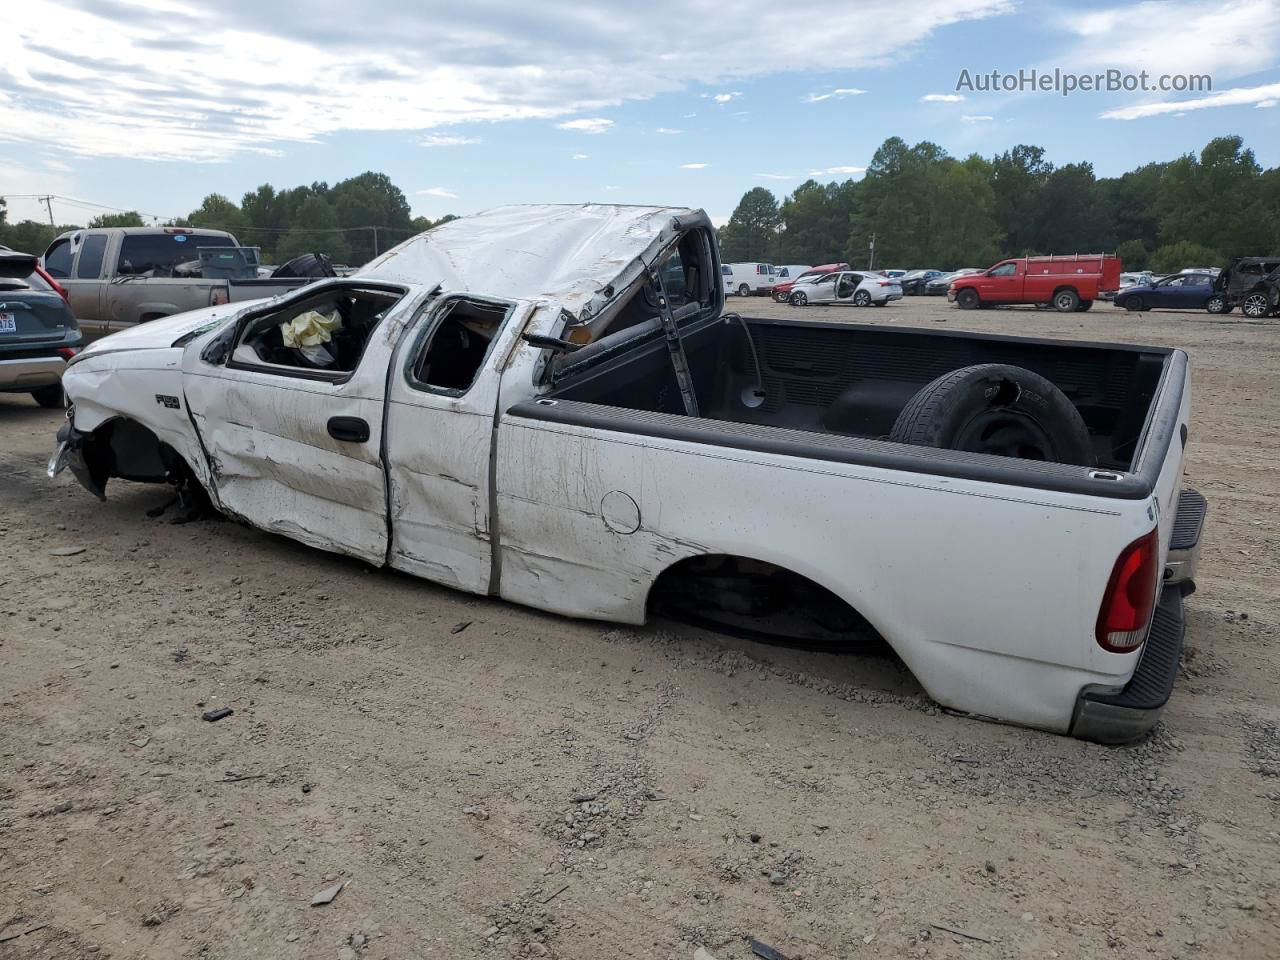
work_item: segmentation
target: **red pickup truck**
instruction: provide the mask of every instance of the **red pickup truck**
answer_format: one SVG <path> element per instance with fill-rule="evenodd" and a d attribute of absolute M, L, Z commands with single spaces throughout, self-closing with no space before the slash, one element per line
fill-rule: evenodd
<path fill-rule="evenodd" d="M 958 277 L 951 284 L 946 297 L 964 309 L 1012 304 L 1050 304 L 1060 312 L 1084 311 L 1090 308 L 1103 291 L 1118 291 L 1122 265 L 1118 257 L 1106 254 L 1053 256 L 1007 259 L 984 272 Z"/>

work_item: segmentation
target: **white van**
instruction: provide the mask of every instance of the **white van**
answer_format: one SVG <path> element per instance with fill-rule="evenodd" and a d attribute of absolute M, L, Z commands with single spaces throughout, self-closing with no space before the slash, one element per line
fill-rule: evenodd
<path fill-rule="evenodd" d="M 758 295 L 767 295 L 778 282 L 776 268 L 770 263 L 731 263 L 724 265 L 728 272 L 724 273 L 726 292 L 735 293 L 741 296 Z"/>

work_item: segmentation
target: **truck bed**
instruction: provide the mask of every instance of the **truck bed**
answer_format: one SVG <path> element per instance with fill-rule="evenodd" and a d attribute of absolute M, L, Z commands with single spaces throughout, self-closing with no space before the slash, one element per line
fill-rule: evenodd
<path fill-rule="evenodd" d="M 1178 350 L 867 325 L 749 318 L 722 318 L 687 327 L 682 333 L 700 409 L 698 418 L 686 417 L 665 344 L 655 324 L 637 325 L 567 357 L 558 372 L 556 389 L 547 397 L 521 405 L 512 413 L 632 432 L 658 434 L 784 453 L 1105 496 L 1135 498 L 1148 496 L 1172 438 L 1186 362 Z M 1028 368 L 1057 385 L 1080 411 L 1094 444 L 1098 464 L 1092 468 L 910 446 L 886 441 L 897 415 L 919 388 L 944 373 L 977 363 L 1006 363 Z"/>

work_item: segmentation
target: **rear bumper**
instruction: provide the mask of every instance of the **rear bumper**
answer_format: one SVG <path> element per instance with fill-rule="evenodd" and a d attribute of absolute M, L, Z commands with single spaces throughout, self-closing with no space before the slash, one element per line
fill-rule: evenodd
<path fill-rule="evenodd" d="M 1164 587 L 1156 609 L 1140 662 L 1129 682 L 1119 692 L 1085 688 L 1078 699 L 1070 735 L 1078 738 L 1111 745 L 1131 743 L 1142 738 L 1154 727 L 1170 697 L 1177 675 L 1185 631 L 1182 586 Z"/>
<path fill-rule="evenodd" d="M 1070 733 L 1078 738 L 1106 744 L 1122 744 L 1134 742 L 1147 734 L 1158 720 L 1171 695 L 1177 676 L 1185 633 L 1184 598 L 1195 590 L 1193 577 L 1199 550 L 1200 534 L 1207 511 L 1206 499 L 1195 490 L 1185 489 L 1180 493 L 1162 589 L 1138 666 L 1128 683 L 1122 689 L 1087 687 L 1079 695 Z"/>
<path fill-rule="evenodd" d="M 66 366 L 65 360 L 61 356 L 54 354 L 49 356 L 6 359 L 0 354 L 0 391 L 26 391 L 59 383 Z"/>

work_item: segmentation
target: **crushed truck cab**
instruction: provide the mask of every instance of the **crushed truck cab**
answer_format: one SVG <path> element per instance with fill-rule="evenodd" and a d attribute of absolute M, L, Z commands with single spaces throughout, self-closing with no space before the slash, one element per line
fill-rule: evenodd
<path fill-rule="evenodd" d="M 1183 633 L 1181 598 L 1191 589 L 1204 500 L 1180 486 L 1191 399 L 1186 354 L 1176 350 L 832 323 L 757 319 L 726 314 L 716 236 L 704 212 L 680 207 L 514 206 L 451 222 L 405 242 L 348 278 L 322 280 L 292 295 L 249 305 L 230 304 L 149 324 L 96 342 L 73 361 L 62 381 L 72 404 L 49 472 L 70 468 L 95 495 L 106 496 L 113 478 L 162 483 L 258 528 L 457 588 L 571 616 L 638 624 L 657 610 L 733 628 L 838 640 L 872 629 L 885 639 L 936 701 L 956 711 L 1114 743 L 1138 738 L 1155 723 L 1172 690 Z"/>

